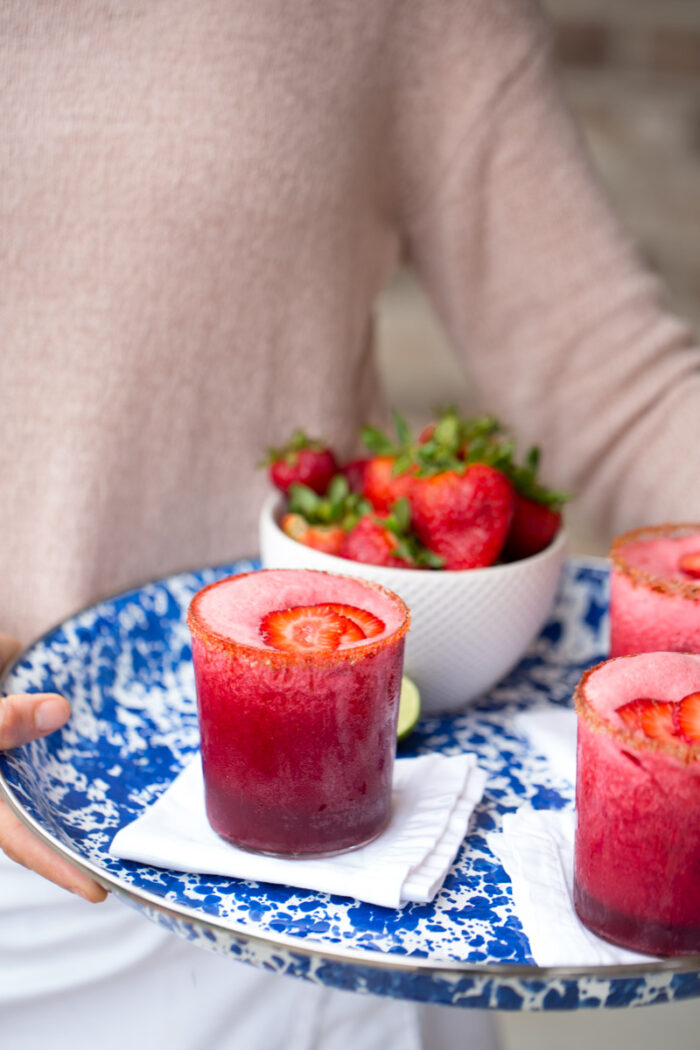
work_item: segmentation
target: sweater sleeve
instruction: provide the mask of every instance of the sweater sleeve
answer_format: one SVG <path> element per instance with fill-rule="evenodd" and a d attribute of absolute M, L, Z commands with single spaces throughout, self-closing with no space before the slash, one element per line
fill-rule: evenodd
<path fill-rule="evenodd" d="M 663 309 L 661 284 L 643 266 L 600 189 L 565 105 L 549 54 L 548 36 L 536 15 L 519 21 L 518 62 L 494 85 L 477 120 L 465 107 L 462 132 L 454 119 L 443 127 L 453 140 L 425 151 L 421 164 L 430 166 L 430 155 L 452 158 L 439 179 L 429 175 L 430 197 L 402 215 L 406 253 L 442 319 L 477 388 L 483 406 L 512 426 L 523 448 L 536 443 L 543 447 L 543 472 L 551 484 L 576 490 L 583 512 L 604 529 L 617 531 L 661 520 L 700 520 L 700 493 L 696 452 L 700 437 L 700 352 L 686 326 Z M 482 46 L 492 49 L 492 68 L 499 68 L 496 34 Z"/>

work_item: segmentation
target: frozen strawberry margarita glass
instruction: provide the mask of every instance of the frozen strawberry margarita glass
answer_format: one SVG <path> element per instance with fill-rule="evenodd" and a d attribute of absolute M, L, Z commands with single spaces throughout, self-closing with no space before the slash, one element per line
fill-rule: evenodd
<path fill-rule="evenodd" d="M 392 777 L 405 636 L 409 626 L 409 610 L 400 598 L 377 584 L 318 571 L 278 569 L 233 576 L 206 587 L 193 598 L 187 619 L 192 636 L 207 814 L 215 832 L 241 847 L 282 856 L 327 855 L 364 845 L 382 832 L 390 819 Z"/>
<path fill-rule="evenodd" d="M 671 524 L 639 529 L 616 538 L 611 549 L 612 566 L 610 604 L 610 656 L 666 650 L 700 652 L 700 524 Z"/>
<path fill-rule="evenodd" d="M 582 922 L 608 940 L 640 951 L 660 955 L 700 953 L 700 654 L 661 652 L 621 657 L 599 664 L 584 675 L 575 694 L 578 728 L 574 901 Z"/>

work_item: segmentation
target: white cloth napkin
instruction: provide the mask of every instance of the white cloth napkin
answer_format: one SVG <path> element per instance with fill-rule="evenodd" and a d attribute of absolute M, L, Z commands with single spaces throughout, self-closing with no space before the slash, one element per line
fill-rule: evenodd
<path fill-rule="evenodd" d="M 328 858 L 286 860 L 242 851 L 220 838 L 209 826 L 205 812 L 200 756 L 191 762 L 161 797 L 136 820 L 117 832 L 109 851 L 121 858 L 179 871 L 230 876 L 255 881 L 265 881 L 354 897 L 366 902 L 396 908 L 407 902 L 428 902 L 438 892 L 467 831 L 470 818 L 484 791 L 487 774 L 476 765 L 476 756 L 467 754 L 451 757 L 434 754 L 395 762 L 391 824 L 379 838 L 358 850 Z"/>
<path fill-rule="evenodd" d="M 537 810 L 524 807 L 503 817 L 502 831 L 487 834 L 487 842 L 511 879 L 515 910 L 527 935 L 535 961 L 542 966 L 610 965 L 648 961 L 650 956 L 617 947 L 598 937 L 580 921 L 573 906 L 573 866 L 575 823 L 574 809 L 561 811 Z M 519 713 L 513 720 L 517 732 L 527 737 L 534 751 L 545 758 L 554 775 L 574 785 L 576 777 L 576 715 L 573 710 L 548 707 Z"/>
<path fill-rule="evenodd" d="M 512 721 L 517 732 L 527 737 L 533 749 L 536 753 L 545 757 L 552 772 L 558 777 L 575 784 L 576 772 L 576 747 L 577 717 L 575 711 L 571 709 L 549 706 L 518 713 Z"/>
<path fill-rule="evenodd" d="M 501 862 L 511 880 L 515 910 L 529 940 L 533 957 L 539 966 L 578 966 L 628 964 L 648 961 L 652 957 L 618 947 L 600 938 L 586 927 L 577 916 L 573 904 L 573 861 L 575 822 L 575 811 L 536 810 L 522 808 L 503 817 L 503 833 L 493 832 L 487 834 L 488 845 Z"/>

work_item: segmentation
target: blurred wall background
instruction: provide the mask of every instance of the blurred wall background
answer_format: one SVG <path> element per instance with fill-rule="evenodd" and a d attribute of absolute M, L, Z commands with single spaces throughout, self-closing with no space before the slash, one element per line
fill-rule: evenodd
<path fill-rule="evenodd" d="M 700 330 L 700 0 L 541 0 L 554 22 L 563 90 L 580 125 L 602 180 L 620 217 L 635 236 L 648 263 L 667 283 L 669 305 Z M 399 271 L 378 306 L 379 361 L 388 400 L 415 424 L 425 422 L 434 406 L 456 401 L 465 409 L 479 409 L 467 375 L 455 360 L 438 321 L 410 274 Z M 596 535 L 572 506 L 569 514 L 574 549 L 598 554 L 606 550 L 609 537 Z"/>

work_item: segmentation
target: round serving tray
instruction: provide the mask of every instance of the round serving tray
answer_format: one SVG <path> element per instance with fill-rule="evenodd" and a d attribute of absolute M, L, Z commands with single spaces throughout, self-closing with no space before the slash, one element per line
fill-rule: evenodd
<path fill-rule="evenodd" d="M 700 996 L 700 955 L 625 966 L 541 968 L 534 964 L 528 940 L 514 911 L 509 878 L 486 844 L 486 833 L 499 828 L 502 815 L 525 804 L 538 808 L 571 808 L 574 786 L 556 776 L 513 725 L 516 713 L 534 706 L 569 706 L 581 671 L 603 657 L 607 643 L 607 563 L 593 559 L 568 561 L 557 601 L 547 624 L 516 670 L 486 697 L 457 715 L 426 718 L 400 748 L 401 755 L 474 750 L 490 778 L 468 835 L 438 896 L 431 904 L 387 909 L 336 896 L 269 884 L 165 870 L 119 860 L 108 852 L 113 835 L 166 789 L 199 745 L 186 609 L 194 592 L 221 576 L 260 567 L 249 561 L 172 576 L 105 600 L 73 616 L 32 644 L 3 677 L 3 692 L 58 691 L 70 698 L 74 713 L 63 730 L 0 757 L 0 792 L 21 819 L 52 847 L 152 921 L 201 946 L 266 969 L 348 990 L 467 1007 L 538 1010 L 637 1005 Z"/>

